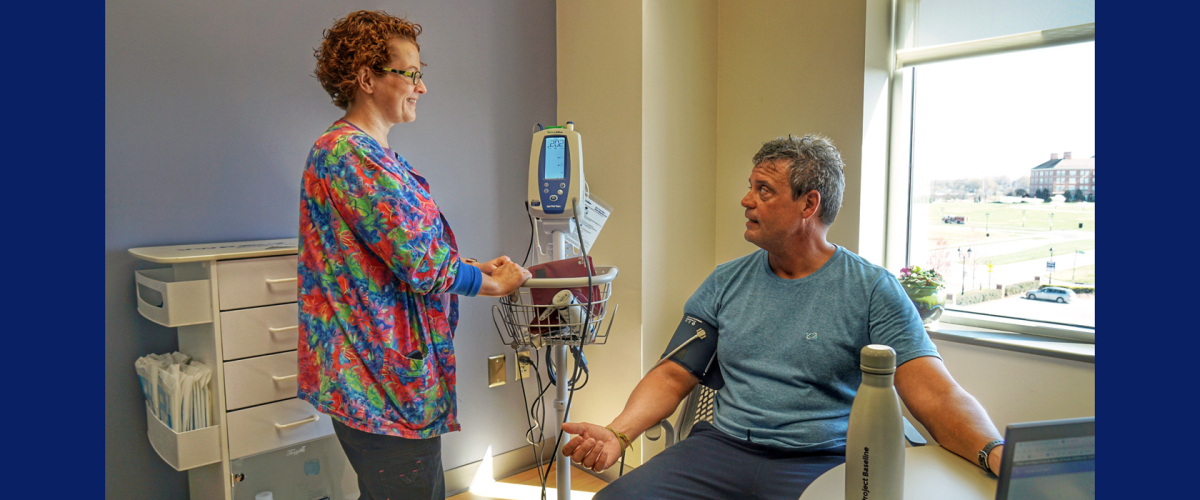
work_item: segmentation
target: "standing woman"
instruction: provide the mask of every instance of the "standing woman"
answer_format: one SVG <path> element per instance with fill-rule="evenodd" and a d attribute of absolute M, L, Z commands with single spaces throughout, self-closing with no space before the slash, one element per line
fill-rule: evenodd
<path fill-rule="evenodd" d="M 458 295 L 505 296 L 529 279 L 529 272 L 503 256 L 484 263 L 460 258 L 454 234 L 433 198 L 427 181 L 401 156 L 389 148 L 388 133 L 393 125 L 415 121 L 417 100 L 427 91 L 420 69 L 418 24 L 381 12 L 359 11 L 335 22 L 316 51 L 316 76 L 337 106 L 347 112 L 318 138 L 310 153 L 303 176 L 300 204 L 298 394 L 332 419 L 336 434 L 356 473 L 363 500 L 444 499 L 445 489 L 439 435 L 457 430 L 453 338 L 458 318 Z"/>

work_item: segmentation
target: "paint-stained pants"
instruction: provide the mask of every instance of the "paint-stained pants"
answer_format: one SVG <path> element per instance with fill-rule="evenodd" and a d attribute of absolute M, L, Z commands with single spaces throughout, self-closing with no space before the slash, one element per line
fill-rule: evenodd
<path fill-rule="evenodd" d="M 844 450 L 817 452 L 800 452 L 754 443 L 727 435 L 706 422 L 700 421 L 693 427 L 690 435 L 604 488 L 595 496 L 594 500 L 641 499 L 666 500 L 719 499 L 780 499 L 795 500 L 820 475 L 845 461 Z"/>
<path fill-rule="evenodd" d="M 442 466 L 440 437 L 425 439 L 410 439 L 369 433 L 348 427 L 334 419 L 333 424 L 335 432 L 350 463 L 357 474 L 361 500 L 445 500 L 445 480 Z"/>

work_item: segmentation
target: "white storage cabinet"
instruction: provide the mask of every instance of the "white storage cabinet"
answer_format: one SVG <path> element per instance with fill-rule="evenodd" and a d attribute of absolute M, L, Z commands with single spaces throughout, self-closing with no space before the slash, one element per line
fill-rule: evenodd
<path fill-rule="evenodd" d="M 179 434 L 162 424 L 147 408 L 149 440 L 162 459 L 177 470 L 188 470 L 191 500 L 231 500 L 245 496 L 238 483 L 243 475 L 232 472 L 230 463 L 256 456 L 261 464 L 276 451 L 333 435 L 332 421 L 307 402 L 296 398 L 298 322 L 297 285 L 297 239 L 136 248 L 128 250 L 134 257 L 171 267 L 135 271 L 138 310 L 146 319 L 177 329 L 180 351 L 214 369 L 211 384 L 213 426 Z M 334 468 L 352 472 L 334 437 L 331 455 Z M 336 491 L 333 498 L 356 498 L 358 492 Z M 355 481 L 340 481 L 356 489 Z M 278 477 L 280 484 L 289 482 L 289 478 Z"/>

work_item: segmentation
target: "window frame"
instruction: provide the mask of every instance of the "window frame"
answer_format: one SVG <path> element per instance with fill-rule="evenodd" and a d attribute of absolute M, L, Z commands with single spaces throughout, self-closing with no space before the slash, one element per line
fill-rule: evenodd
<path fill-rule="evenodd" d="M 996 39 L 988 39 L 992 47 L 988 48 L 979 40 L 935 47 L 930 51 L 914 47 L 920 0 L 895 0 L 893 11 L 890 103 L 888 173 L 884 263 L 888 269 L 899 269 L 911 264 L 909 241 L 912 235 L 911 201 L 914 189 L 912 172 L 914 135 L 913 126 L 913 108 L 916 80 L 916 67 L 928 62 L 979 57 L 995 54 Z M 1045 321 L 1037 321 L 970 312 L 946 310 L 939 321 L 950 326 L 941 330 L 952 331 L 955 325 L 983 328 L 1021 335 L 1029 335 L 1090 344 L 1095 344 L 1095 328 Z M 1010 36 L 1011 49 L 1005 51 L 1030 50 L 1057 45 L 1094 41 L 1094 22 L 1089 24 Z M 1069 37 L 1054 43 L 1031 44 L 1034 34 L 1068 33 Z M 1046 183 L 1066 182 L 1066 171 L 1057 169 L 1057 174 L 1046 173 Z M 906 57 L 910 60 L 922 58 L 921 52 L 939 52 L 927 57 L 928 61 L 916 63 L 902 62 Z"/>

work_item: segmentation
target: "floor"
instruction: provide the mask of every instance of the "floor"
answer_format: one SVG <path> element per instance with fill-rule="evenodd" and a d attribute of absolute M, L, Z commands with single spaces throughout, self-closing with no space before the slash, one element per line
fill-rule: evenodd
<path fill-rule="evenodd" d="M 540 500 L 540 488 L 541 484 L 536 469 L 530 470 L 499 480 L 492 484 L 483 487 L 473 486 L 471 491 L 465 492 L 448 498 L 447 500 Z M 572 500 L 589 500 L 593 494 L 608 484 L 601 479 L 576 468 L 571 467 L 571 488 L 573 492 Z M 547 499 L 556 499 L 556 473 L 552 464 L 547 486 Z"/>

